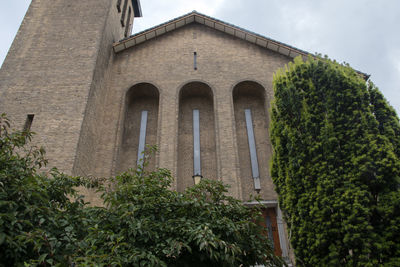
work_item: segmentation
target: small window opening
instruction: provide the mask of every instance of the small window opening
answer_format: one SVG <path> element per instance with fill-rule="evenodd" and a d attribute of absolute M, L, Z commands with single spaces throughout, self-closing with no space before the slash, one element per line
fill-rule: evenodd
<path fill-rule="evenodd" d="M 143 110 L 141 113 L 140 133 L 139 136 L 138 154 L 137 159 L 137 166 L 143 166 L 144 155 L 146 138 L 147 123 L 148 117 L 148 112 L 147 110 Z"/>
<path fill-rule="evenodd" d="M 119 14 L 121 11 L 121 1 L 123 0 L 118 0 L 117 3 L 117 4 L 116 6 Z"/>
<path fill-rule="evenodd" d="M 200 131 L 199 120 L 200 122 L 199 114 L 199 110 L 197 109 L 193 109 L 193 151 L 194 155 L 193 159 L 194 165 L 193 163 L 194 169 L 194 173 L 193 177 L 198 176 L 202 177 L 201 176 L 201 160 L 200 153 L 201 155 L 200 146 Z"/>
<path fill-rule="evenodd" d="M 254 185 L 254 189 L 255 189 L 257 193 L 259 193 L 261 189 L 260 184 L 260 179 L 258 161 L 257 155 L 256 144 L 254 134 L 253 123 L 252 119 L 251 110 L 249 109 L 245 109 L 245 117 L 247 132 L 249 149 L 250 153 L 250 158 L 252 173 Z"/>
<path fill-rule="evenodd" d="M 131 9 L 129 6 L 128 15 L 126 20 L 126 24 L 124 36 L 127 37 L 130 32 L 129 33 L 130 29 L 130 25 L 131 13 Z"/>
<path fill-rule="evenodd" d="M 125 18 L 127 9 L 128 1 L 129 0 L 125 0 L 124 3 L 121 16 L 121 20 L 120 21 L 123 28 L 125 25 Z"/>
<path fill-rule="evenodd" d="M 34 114 L 28 114 L 27 116 L 23 130 L 24 131 L 29 131 L 31 129 L 32 121 L 33 123 Z"/>
<path fill-rule="evenodd" d="M 273 250 L 275 245 L 275 243 L 274 245 L 273 230 L 271 219 L 269 215 L 267 215 L 266 218 L 266 225 L 268 234 L 268 238 L 270 241 L 270 245 L 271 243 Z"/>
<path fill-rule="evenodd" d="M 194 70 L 197 70 L 197 52 L 194 52 Z"/>

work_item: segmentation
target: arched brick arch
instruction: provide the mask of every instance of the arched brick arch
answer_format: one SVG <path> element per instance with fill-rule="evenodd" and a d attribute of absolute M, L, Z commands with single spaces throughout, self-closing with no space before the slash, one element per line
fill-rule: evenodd
<path fill-rule="evenodd" d="M 152 145 L 157 145 L 158 116 L 159 102 L 159 89 L 151 83 L 144 82 L 136 84 L 129 89 L 126 93 L 124 105 L 124 113 L 122 119 L 122 129 L 120 146 L 118 150 L 118 154 L 116 167 L 117 173 L 125 171 L 129 168 L 135 167 L 137 166 L 139 146 L 139 141 L 142 124 L 142 117 L 145 112 L 145 144 Z M 155 169 L 155 156 L 151 156 L 148 167 L 148 169 Z"/>
<path fill-rule="evenodd" d="M 194 81 L 186 84 L 180 89 L 179 94 L 178 139 L 178 152 L 177 185 L 178 191 L 182 191 L 187 187 L 193 185 L 194 165 L 193 114 L 193 110 L 198 110 L 199 114 L 200 149 L 201 169 L 201 174 L 204 178 L 213 179 L 217 179 L 217 164 L 216 145 L 215 122 L 213 93 L 210 86 L 202 82 Z"/>
<path fill-rule="evenodd" d="M 256 191 L 253 174 L 249 141 L 248 130 L 246 120 L 246 109 L 251 115 L 251 122 L 253 130 L 258 167 L 260 187 L 260 194 L 263 199 L 275 199 L 276 196 L 270 174 L 270 161 L 272 154 L 272 150 L 269 138 L 268 126 L 267 102 L 265 88 L 260 84 L 254 81 L 242 81 L 233 87 L 232 95 L 233 99 L 235 123 L 237 147 L 239 156 L 240 176 L 242 187 L 242 194 L 245 198 L 255 193 Z"/>

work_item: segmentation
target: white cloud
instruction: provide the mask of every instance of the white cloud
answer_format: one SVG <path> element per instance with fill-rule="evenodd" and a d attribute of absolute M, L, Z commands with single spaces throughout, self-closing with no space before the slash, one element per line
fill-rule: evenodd
<path fill-rule="evenodd" d="M 357 0 L 353 1 L 343 0 L 306 0 L 302 1 L 292 0 L 279 1 L 275 0 L 264 1 L 260 0 L 253 0 L 243 1 L 235 0 L 229 2 L 229 6 L 218 11 L 216 16 L 232 23 L 312 53 L 317 52 L 327 55 L 340 62 L 347 62 L 356 69 L 371 74 L 371 78 L 381 90 L 393 106 L 400 112 L 400 77 L 397 70 L 397 66 L 392 59 L 398 62 L 400 56 L 394 52 L 400 45 L 400 36 L 397 28 L 400 23 L 400 1 L 396 0 L 375 1 L 371 0 Z"/>
<path fill-rule="evenodd" d="M 400 23 L 400 1 L 396 0 L 377 1 L 373 0 L 305 0 L 301 1 L 295 0 L 198 0 L 194 1 L 184 0 L 141 0 L 143 18 L 137 18 L 134 23 L 134 32 L 141 31 L 187 13 L 194 10 L 266 36 L 313 53 L 317 52 L 328 55 L 340 62 L 345 61 L 358 70 L 371 74 L 371 78 L 400 113 L 400 83 L 399 66 L 400 54 L 398 48 L 400 44 L 400 35 L 397 28 Z M 2 37 L 0 44 L 0 63 L 8 49 L 30 1 L 26 0 L 0 1 L 0 33 Z"/>
<path fill-rule="evenodd" d="M 206 15 L 213 16 L 215 13 L 224 2 L 224 0 L 195 0 L 197 1 L 179 0 L 168 1 L 162 0 L 148 0 L 146 1 L 141 1 L 141 3 L 143 14 L 143 18 L 139 18 L 135 21 L 134 26 L 133 32 L 139 32 L 151 27 L 165 22 L 176 17 L 180 16 L 195 10 Z"/>

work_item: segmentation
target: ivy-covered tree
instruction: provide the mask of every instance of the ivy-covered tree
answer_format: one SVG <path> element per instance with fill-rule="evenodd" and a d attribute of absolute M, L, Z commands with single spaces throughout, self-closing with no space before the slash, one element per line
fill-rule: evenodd
<path fill-rule="evenodd" d="M 290 242 L 294 248 L 298 266 L 398 266 L 400 259 L 400 129 L 398 117 L 379 91 L 371 82 L 367 84 L 363 78 L 351 68 L 326 59 L 310 59 L 304 63 L 300 57 L 274 76 L 275 99 L 272 108 L 272 122 L 271 137 L 274 149 L 272 168 L 272 177 L 279 195 L 279 202 L 287 220 L 291 238 Z"/>
<path fill-rule="evenodd" d="M 40 167 L 46 164 L 43 149 L 26 146 L 33 135 L 29 132 L 10 131 L 9 122 L 3 113 L 0 117 L 0 266 L 177 266 L 248 266 L 258 264 L 269 266 L 283 266 L 281 259 L 274 256 L 270 243 L 262 233 L 264 229 L 256 223 L 259 218 L 259 211 L 247 207 L 241 202 L 226 195 L 227 189 L 221 182 L 205 180 L 181 193 L 170 189 L 172 178 L 169 170 L 161 169 L 147 173 L 144 168 L 132 169 L 116 177 L 103 181 L 67 176 L 54 169 L 48 173 L 40 173 Z M 93 207 L 84 202 L 77 192 L 77 186 L 97 188 L 104 202 L 104 207 Z"/>

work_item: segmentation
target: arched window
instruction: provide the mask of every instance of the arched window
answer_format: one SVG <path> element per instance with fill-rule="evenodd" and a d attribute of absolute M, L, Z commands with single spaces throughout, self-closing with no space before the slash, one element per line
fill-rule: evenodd
<path fill-rule="evenodd" d="M 216 179 L 217 175 L 216 149 L 215 132 L 215 126 L 213 100 L 213 94 L 211 88 L 204 83 L 198 82 L 191 82 L 182 87 L 179 96 L 178 156 L 177 189 L 181 191 L 194 184 L 193 176 L 197 175 L 210 179 Z"/>
<path fill-rule="evenodd" d="M 249 196 L 257 191 L 261 193 L 261 196 L 265 199 L 272 199 L 276 197 L 269 172 L 269 168 L 271 153 L 271 148 L 269 140 L 268 127 L 268 120 L 266 108 L 266 104 L 265 89 L 258 83 L 251 81 L 244 81 L 235 86 L 233 92 L 233 97 L 237 143 L 239 158 L 240 173 L 243 197 Z"/>
<path fill-rule="evenodd" d="M 157 144 L 158 109 L 159 103 L 159 91 L 154 85 L 147 83 L 141 83 L 135 85 L 127 92 L 125 100 L 122 137 L 117 162 L 117 172 L 125 171 L 129 168 L 132 168 L 142 163 L 141 158 L 146 144 L 153 145 Z M 150 158 L 148 169 L 151 169 L 155 168 L 155 155 Z"/>

